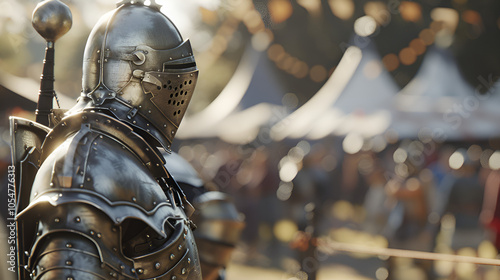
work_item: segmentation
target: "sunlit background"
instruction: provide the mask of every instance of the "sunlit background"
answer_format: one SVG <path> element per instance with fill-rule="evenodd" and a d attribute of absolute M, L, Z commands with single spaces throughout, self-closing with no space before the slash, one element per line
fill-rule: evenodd
<path fill-rule="evenodd" d="M 500 3 L 496 0 L 421 0 L 417 1 L 311 0 L 157 0 L 165 14 L 177 25 L 184 37 L 191 40 L 200 74 L 194 96 L 174 144 L 174 150 L 192 164 L 210 188 L 230 193 L 247 224 L 229 268 L 227 279 L 499 279 L 500 273 L 496 267 L 441 261 L 426 261 L 407 258 L 390 257 L 367 253 L 344 253 L 330 249 L 339 243 L 366 248 L 413 250 L 496 259 L 500 245 L 500 207 L 497 203 L 500 186 Z M 0 0 L 0 173 L 6 172 L 10 161 L 8 115 L 15 115 L 33 119 L 45 46 L 45 42 L 31 27 L 31 14 L 38 0 Z M 116 6 L 113 0 L 61 0 L 72 8 L 73 28 L 56 43 L 56 90 L 61 108 L 70 108 L 80 94 L 82 57 L 87 36 L 99 17 Z"/>

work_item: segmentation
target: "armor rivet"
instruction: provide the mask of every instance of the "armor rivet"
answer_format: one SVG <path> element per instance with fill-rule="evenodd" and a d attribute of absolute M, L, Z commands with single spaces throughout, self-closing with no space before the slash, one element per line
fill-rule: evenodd
<path fill-rule="evenodd" d="M 101 233 L 97 233 L 97 237 L 100 238 L 102 237 L 102 234 Z"/>
<path fill-rule="evenodd" d="M 72 248 L 73 246 L 71 243 L 67 243 L 66 246 L 68 248 Z"/>
<path fill-rule="evenodd" d="M 170 260 L 173 260 L 175 257 L 175 255 L 173 254 L 170 255 Z"/>
<path fill-rule="evenodd" d="M 156 205 L 158 203 L 155 201 L 154 200 L 153 205 Z"/>
<path fill-rule="evenodd" d="M 149 128 L 150 124 L 149 123 L 146 124 Z M 151 111 L 150 110 L 150 112 L 151 112 Z"/>
<path fill-rule="evenodd" d="M 123 269 L 121 270 L 125 269 L 125 266 L 124 265 L 120 265 L 120 269 Z"/>
<path fill-rule="evenodd" d="M 85 186 L 82 184 L 78 187 L 83 188 Z M 83 174 L 82 173 L 82 175 L 83 175 Z"/>
<path fill-rule="evenodd" d="M 112 231 L 115 232 L 117 231 L 116 227 L 112 227 Z"/>
<path fill-rule="evenodd" d="M 84 175 L 84 171 L 83 170 L 79 172 L 80 175 Z"/>
<path fill-rule="evenodd" d="M 191 263 L 191 259 L 189 257 L 187 260 L 188 265 L 189 264 Z"/>
<path fill-rule="evenodd" d="M 100 60 L 98 60 L 97 63 L 100 64 Z"/>
<path fill-rule="evenodd" d="M 90 232 L 91 235 L 94 235 L 95 233 L 92 229 Z"/>
<path fill-rule="evenodd" d="M 52 183 L 50 183 L 49 186 L 52 187 L 55 185 Z"/>
<path fill-rule="evenodd" d="M 44 267 L 40 267 L 40 271 L 44 271 L 46 269 Z"/>
<path fill-rule="evenodd" d="M 184 241 L 185 239 L 186 241 L 187 236 L 185 233 L 183 236 Z"/>
<path fill-rule="evenodd" d="M 43 233 L 40 231 L 38 233 L 37 231 L 37 236 L 39 236 Z"/>
<path fill-rule="evenodd" d="M 141 268 L 140 268 L 136 270 L 138 271 L 137 272 L 140 274 L 141 274 L 145 271 Z"/>
<path fill-rule="evenodd" d="M 171 134 L 175 134 L 175 131 L 173 130 L 172 129 Z"/>
<path fill-rule="evenodd" d="M 95 145 L 97 145 L 97 142 L 92 143 Z"/>
<path fill-rule="evenodd" d="M 182 250 L 182 245 L 179 245 L 178 248 L 179 251 Z"/>
<path fill-rule="evenodd" d="M 97 50 L 97 53 L 100 53 L 100 50 Z"/>
<path fill-rule="evenodd" d="M 89 182 L 92 180 L 88 177 L 87 180 Z"/>
<path fill-rule="evenodd" d="M 176 280 L 177 279 L 175 275 L 171 277 L 171 280 Z"/>
<path fill-rule="evenodd" d="M 165 128 L 168 126 L 165 124 L 162 126 Z"/>
<path fill-rule="evenodd" d="M 134 119 L 133 124 L 136 124 L 136 121 Z"/>
<path fill-rule="evenodd" d="M 176 77 L 180 78 L 182 76 L 179 75 Z"/>
<path fill-rule="evenodd" d="M 181 57 L 184 57 L 184 54 L 181 54 Z"/>
<path fill-rule="evenodd" d="M 181 273 L 182 275 L 186 274 L 186 268 L 182 268 Z"/>
<path fill-rule="evenodd" d="M 131 272 L 134 273 L 135 273 L 135 269 L 133 268 L 131 268 Z"/>
<path fill-rule="evenodd" d="M 67 277 L 67 280 L 74 280 L 74 278 L 72 277 Z"/>
<path fill-rule="evenodd" d="M 160 269 L 161 264 L 158 262 L 156 263 L 155 264 L 155 269 L 158 269 L 156 270 Z"/>
<path fill-rule="evenodd" d="M 117 273 L 113 272 L 112 275 L 112 277 L 117 277 Z"/>
<path fill-rule="evenodd" d="M 150 132 L 150 130 L 148 129 L 145 131 Z"/>
<path fill-rule="evenodd" d="M 37 196 L 38 193 L 36 192 L 35 191 L 34 196 Z"/>
<path fill-rule="evenodd" d="M 60 219 L 59 218 L 56 218 L 55 217 L 54 222 L 59 223 L 60 221 Z"/>
<path fill-rule="evenodd" d="M 68 259 L 65 263 L 66 265 L 71 266 L 72 264 L 73 263 L 69 260 Z"/>
<path fill-rule="evenodd" d="M 105 58 L 104 62 L 108 62 L 107 58 L 106 60 Z"/>
<path fill-rule="evenodd" d="M 136 197 L 132 197 L 132 201 L 136 202 L 137 201 Z"/>
<path fill-rule="evenodd" d="M 82 116 L 82 119 L 85 120 L 87 119 L 87 116 Z"/>
<path fill-rule="evenodd" d="M 147 151 L 149 151 L 149 148 L 144 149 Z"/>
<path fill-rule="evenodd" d="M 172 60 L 174 58 L 171 57 L 168 59 Z"/>
<path fill-rule="evenodd" d="M 81 221 L 80 217 L 76 217 L 75 220 L 75 222 L 79 223 Z"/>
<path fill-rule="evenodd" d="M 113 247 L 113 251 L 117 252 L 119 250 L 115 247 Z"/>

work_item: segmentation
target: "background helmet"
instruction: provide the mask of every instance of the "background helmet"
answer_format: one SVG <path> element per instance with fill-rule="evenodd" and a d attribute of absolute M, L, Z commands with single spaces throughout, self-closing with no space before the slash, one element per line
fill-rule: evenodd
<path fill-rule="evenodd" d="M 175 25 L 163 14 L 156 5 L 146 6 L 140 1 L 122 1 L 119 7 L 103 16 L 93 29 L 86 44 L 83 62 L 83 70 L 82 95 L 91 99 L 91 107 L 108 110 L 121 120 L 145 132 L 165 148 L 169 148 L 191 98 L 197 79 L 198 72 L 189 40 L 184 41 Z"/>

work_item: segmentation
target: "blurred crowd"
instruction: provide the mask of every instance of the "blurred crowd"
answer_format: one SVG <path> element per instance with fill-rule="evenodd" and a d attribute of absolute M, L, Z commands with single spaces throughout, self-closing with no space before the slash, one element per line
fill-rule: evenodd
<path fill-rule="evenodd" d="M 500 247 L 500 212 L 497 204 L 500 185 L 500 152 L 486 147 L 492 143 L 439 143 L 426 139 L 387 141 L 381 146 L 379 141 L 366 141 L 357 149 L 353 149 L 347 139 L 327 138 L 317 142 L 276 143 L 260 146 L 235 146 L 217 140 L 181 142 L 177 152 L 189 161 L 212 188 L 231 194 L 246 223 L 241 242 L 241 255 L 234 258 L 247 264 L 281 267 L 293 274 L 299 272 L 305 273 L 308 279 L 315 279 L 321 262 L 313 269 L 307 267 L 307 260 L 318 255 L 317 238 L 340 242 L 355 243 L 370 246 L 495 258 Z M 461 276 L 457 267 L 414 261 L 411 265 L 418 268 L 425 277 L 416 279 L 473 279 L 467 274 Z M 395 257 L 386 260 L 387 277 L 381 279 L 399 279 L 394 272 L 401 266 Z M 468 273 L 478 273 L 475 265 Z M 294 261 L 290 264 L 290 255 Z"/>
<path fill-rule="evenodd" d="M 500 185 L 500 151 L 495 149 L 496 141 L 458 142 L 437 143 L 430 138 L 396 140 L 388 134 L 361 143 L 349 137 L 343 138 L 330 137 L 317 141 L 290 141 L 233 145 L 216 139 L 192 140 L 178 140 L 174 149 L 194 166 L 209 189 L 224 191 L 231 195 L 246 224 L 233 261 L 248 265 L 280 268 L 298 279 L 315 279 L 322 266 L 329 262 L 327 257 L 319 257 L 318 239 L 380 248 L 389 248 L 495 258 L 500 248 L 500 208 L 498 204 Z M 495 271 L 495 277 L 500 276 L 494 268 L 479 268 L 475 265 L 467 266 L 411 260 L 402 263 L 398 258 L 385 258 L 383 262 L 384 272 L 376 279 L 485 279 L 486 271 Z M 6 179 L 7 167 L 10 163 L 9 138 L 7 118 L 3 118 L 0 142 L 0 176 L 3 187 L 1 195 L 6 202 Z M 400 278 L 397 272 L 409 266 L 418 271 L 419 278 Z M 30 117 L 20 110 L 6 113 Z M 1 210 L 5 219 L 7 209 L 5 204 Z"/>

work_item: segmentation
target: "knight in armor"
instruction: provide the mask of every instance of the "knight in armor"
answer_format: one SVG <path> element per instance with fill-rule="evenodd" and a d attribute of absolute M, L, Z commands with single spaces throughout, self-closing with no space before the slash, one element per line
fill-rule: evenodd
<path fill-rule="evenodd" d="M 11 118 L 13 158 L 17 171 L 17 213 L 19 278 L 40 280 L 53 279 L 75 280 L 94 279 L 155 279 L 162 280 L 201 279 L 201 271 L 197 248 L 193 234 L 194 224 L 190 218 L 193 210 L 184 193 L 167 169 L 161 150 L 169 151 L 173 139 L 191 98 L 197 79 L 198 72 L 189 41 L 184 41 L 176 27 L 159 9 L 153 0 L 148 6 L 142 1 L 121 1 L 116 9 L 103 16 L 92 30 L 86 45 L 83 61 L 83 89 L 77 104 L 63 115 L 51 114 L 49 125 L 18 118 Z"/>

